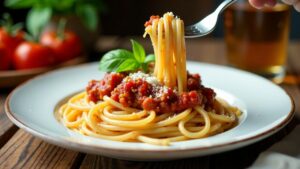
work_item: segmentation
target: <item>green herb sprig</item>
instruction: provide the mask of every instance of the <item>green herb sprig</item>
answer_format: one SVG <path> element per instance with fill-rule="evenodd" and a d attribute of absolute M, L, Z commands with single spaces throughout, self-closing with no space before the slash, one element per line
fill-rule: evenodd
<path fill-rule="evenodd" d="M 5 0 L 4 3 L 6 7 L 13 9 L 30 9 L 27 15 L 26 22 L 26 27 L 29 33 L 36 39 L 38 38 L 40 34 L 53 16 L 64 16 L 64 17 L 72 15 L 78 16 L 81 20 L 84 25 L 91 31 L 96 31 L 99 19 L 100 12 L 105 11 L 105 4 L 100 0 Z"/>
<path fill-rule="evenodd" d="M 132 48 L 132 52 L 125 49 L 118 49 L 110 51 L 105 54 L 100 61 L 99 66 L 99 70 L 107 72 L 121 72 L 134 71 L 140 69 L 141 69 L 145 72 L 147 72 L 149 63 L 155 61 L 155 56 L 152 54 L 146 55 L 144 48 L 141 44 L 134 40 L 131 40 Z"/>
<path fill-rule="evenodd" d="M 23 23 L 20 23 L 14 24 L 12 19 L 10 15 L 8 13 L 4 13 L 3 15 L 3 19 L 0 19 L 0 26 L 4 28 L 4 29 L 10 36 L 15 37 L 19 31 L 23 28 Z"/>

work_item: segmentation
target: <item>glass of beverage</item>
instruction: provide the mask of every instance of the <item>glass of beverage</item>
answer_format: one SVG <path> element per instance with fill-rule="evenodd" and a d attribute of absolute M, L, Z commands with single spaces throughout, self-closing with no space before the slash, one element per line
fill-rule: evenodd
<path fill-rule="evenodd" d="M 290 13 L 290 9 L 288 5 L 278 3 L 275 7 L 265 7 L 262 9 L 258 10 L 250 6 L 247 0 L 240 0 L 228 8 L 225 12 L 225 18 L 224 22 L 225 28 L 226 53 L 229 64 L 235 67 L 259 74 L 278 83 L 282 82 L 285 74 L 285 64 L 287 56 L 287 49 L 289 33 Z"/>

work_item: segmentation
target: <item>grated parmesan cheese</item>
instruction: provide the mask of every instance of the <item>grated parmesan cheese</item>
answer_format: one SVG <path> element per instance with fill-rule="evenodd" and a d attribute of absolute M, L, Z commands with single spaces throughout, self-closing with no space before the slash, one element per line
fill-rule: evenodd
<path fill-rule="evenodd" d="M 131 80 L 136 80 L 141 79 L 147 82 L 152 85 L 160 85 L 160 84 L 156 77 L 152 76 L 148 74 L 146 74 L 140 71 L 137 71 L 139 72 L 129 74 L 128 78 L 133 79 Z"/>
<path fill-rule="evenodd" d="M 162 97 L 163 94 L 168 92 L 169 87 L 165 86 L 161 84 L 160 83 L 156 77 L 149 74 L 146 74 L 140 71 L 137 71 L 139 72 L 128 74 L 130 75 L 125 78 L 122 80 L 126 82 L 130 80 L 136 80 L 141 79 L 152 85 L 153 96 L 152 94 L 151 97 L 157 97 L 155 98 Z"/>

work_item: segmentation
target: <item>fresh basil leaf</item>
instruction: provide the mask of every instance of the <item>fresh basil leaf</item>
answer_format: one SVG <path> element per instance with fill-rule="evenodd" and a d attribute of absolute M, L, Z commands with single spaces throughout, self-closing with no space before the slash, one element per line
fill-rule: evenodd
<path fill-rule="evenodd" d="M 15 9 L 25 8 L 29 8 L 35 5 L 37 1 L 38 0 L 5 0 L 4 4 L 6 5 L 4 6 Z"/>
<path fill-rule="evenodd" d="M 155 55 L 154 54 L 151 54 L 147 55 L 147 56 L 144 62 L 144 63 L 148 63 L 156 61 L 155 60 Z"/>
<path fill-rule="evenodd" d="M 38 39 L 38 37 L 43 29 L 49 21 L 51 17 L 52 13 L 52 9 L 49 7 L 45 7 L 41 8 L 37 7 L 33 7 L 29 12 L 27 16 L 27 20 L 26 25 L 28 30 L 35 39 Z"/>
<path fill-rule="evenodd" d="M 82 20 L 86 27 L 90 30 L 95 31 L 97 29 L 98 21 L 98 15 L 96 7 L 90 4 L 79 4 L 81 5 L 77 5 L 76 10 L 77 13 Z"/>
<path fill-rule="evenodd" d="M 100 61 L 99 66 L 99 70 L 107 72 L 112 72 L 117 70 L 120 65 L 124 62 L 129 59 L 134 59 L 133 53 L 124 49 L 116 49 L 118 50 L 113 50 L 105 54 Z"/>
<path fill-rule="evenodd" d="M 142 45 L 136 41 L 132 39 L 131 40 L 133 53 L 135 58 L 139 63 L 143 63 L 145 59 L 146 53 L 145 55 L 145 51 Z"/>
<path fill-rule="evenodd" d="M 148 65 L 149 63 L 154 61 L 156 57 L 152 54 L 151 54 L 146 57 L 145 51 L 142 45 L 137 42 L 138 41 L 132 40 L 131 40 L 133 51 L 133 52 L 128 51 L 124 49 L 119 49 L 111 51 L 105 54 L 102 58 L 99 64 L 99 70 L 107 72 L 115 72 L 134 71 L 140 69 L 141 69 L 145 72 L 149 71 L 148 70 Z"/>
<path fill-rule="evenodd" d="M 53 6 L 55 10 L 64 12 L 66 11 L 70 11 L 77 0 L 51 0 L 52 4 L 53 2 L 52 6 Z"/>
<path fill-rule="evenodd" d="M 117 72 L 122 72 L 136 70 L 140 67 L 140 63 L 139 63 L 134 59 L 128 59 L 126 60 L 120 64 L 116 71 Z"/>

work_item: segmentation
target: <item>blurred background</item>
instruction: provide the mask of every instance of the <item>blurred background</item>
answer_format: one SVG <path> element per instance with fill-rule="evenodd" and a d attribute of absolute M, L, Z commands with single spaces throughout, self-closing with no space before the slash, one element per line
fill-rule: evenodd
<path fill-rule="evenodd" d="M 179 16 L 184 20 L 186 25 L 188 25 L 198 21 L 205 16 L 214 10 L 218 4 L 222 2 L 222 0 L 212 0 L 208 1 L 194 0 L 189 0 L 188 2 L 183 0 L 161 1 L 162 0 L 126 0 L 120 1 L 114 0 L 106 1 L 108 13 L 104 13 L 102 19 L 103 34 L 138 35 L 143 34 L 143 23 L 148 19 L 150 15 L 155 14 L 161 15 L 167 11 L 172 11 Z M 297 13 L 294 9 L 292 14 L 291 39 L 300 39 L 300 13 Z M 221 38 L 223 37 L 223 17 L 218 24 L 217 30 L 213 32 L 211 36 Z M 121 29 L 117 26 L 121 24 L 123 29 Z"/>
<path fill-rule="evenodd" d="M 186 25 L 190 24 L 197 21 L 202 18 L 213 10 L 223 0 L 212 0 L 208 1 L 196 0 L 191 0 L 187 1 L 181 0 L 164 1 L 160 0 L 107 0 L 103 0 L 103 2 L 98 4 L 99 24 L 97 28 L 101 33 L 103 35 L 118 35 L 123 36 L 142 35 L 144 31 L 143 23 L 153 14 L 161 15 L 167 11 L 172 11 L 179 16 L 184 20 Z M 292 17 L 290 38 L 294 40 L 295 39 L 300 39 L 300 13 L 298 13 L 292 8 Z M 28 9 L 21 9 L 15 10 L 6 8 L 2 2 L 0 8 L 1 13 L 7 12 L 11 14 L 14 20 L 18 22 L 25 22 L 26 16 Z M 218 24 L 218 26 L 211 36 L 219 38 L 223 37 L 223 19 Z"/>

